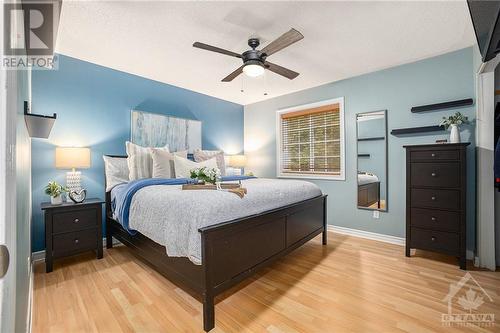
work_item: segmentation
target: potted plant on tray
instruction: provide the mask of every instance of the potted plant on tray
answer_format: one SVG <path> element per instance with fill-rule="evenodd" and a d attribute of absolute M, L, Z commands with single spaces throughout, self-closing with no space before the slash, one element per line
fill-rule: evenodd
<path fill-rule="evenodd" d="M 190 178 L 195 180 L 199 183 L 197 184 L 202 184 L 206 183 L 215 184 L 220 180 L 221 176 L 220 170 L 218 168 L 214 168 L 200 167 L 202 168 L 197 168 L 190 170 Z"/>
<path fill-rule="evenodd" d="M 460 143 L 461 141 L 460 137 L 459 126 L 463 124 L 469 124 L 469 121 L 467 116 L 465 116 L 459 112 L 454 113 L 456 114 L 447 117 L 443 117 L 443 119 L 440 124 L 440 126 L 444 126 L 445 128 L 446 129 L 451 128 L 450 137 L 450 143 Z"/>
<path fill-rule="evenodd" d="M 54 181 L 52 181 L 48 183 L 48 184 L 45 188 L 45 194 L 49 195 L 51 198 L 51 204 L 55 205 L 62 204 L 62 193 L 67 192 L 68 192 L 68 189 L 66 188 Z"/>

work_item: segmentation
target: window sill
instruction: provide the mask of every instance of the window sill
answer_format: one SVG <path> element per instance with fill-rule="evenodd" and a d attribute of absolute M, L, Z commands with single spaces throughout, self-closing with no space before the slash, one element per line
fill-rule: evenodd
<path fill-rule="evenodd" d="M 278 174 L 277 178 L 299 179 L 310 179 L 315 180 L 336 181 L 345 181 L 345 176 L 343 175 L 336 176 L 328 175 L 323 176 L 321 175 L 317 175 L 297 174 Z"/>

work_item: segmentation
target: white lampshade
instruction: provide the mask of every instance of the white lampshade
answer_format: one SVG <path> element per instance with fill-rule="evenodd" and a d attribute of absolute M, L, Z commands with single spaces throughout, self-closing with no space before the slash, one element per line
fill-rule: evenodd
<path fill-rule="evenodd" d="M 56 168 L 63 169 L 88 168 L 90 168 L 90 148 L 60 147 L 56 147 L 55 154 L 55 164 Z"/>
<path fill-rule="evenodd" d="M 243 71 L 247 76 L 252 77 L 256 77 L 261 75 L 264 74 L 264 68 L 260 65 L 254 64 L 250 64 L 243 67 Z"/>
<path fill-rule="evenodd" d="M 229 156 L 229 166 L 235 168 L 244 168 L 246 165 L 246 156 L 244 155 L 233 155 Z"/>

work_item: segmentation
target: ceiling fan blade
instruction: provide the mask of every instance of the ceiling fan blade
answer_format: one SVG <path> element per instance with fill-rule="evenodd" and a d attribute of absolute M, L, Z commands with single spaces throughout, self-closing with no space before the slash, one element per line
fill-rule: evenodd
<path fill-rule="evenodd" d="M 298 31 L 293 28 L 287 32 L 282 35 L 262 49 L 261 52 L 269 56 L 300 40 L 305 37 Z"/>
<path fill-rule="evenodd" d="M 193 43 L 193 47 L 194 47 L 206 50 L 223 54 L 240 58 L 242 57 L 241 54 L 240 54 L 230 51 L 217 47 L 202 43 L 198 42 L 194 42 L 196 43 Z"/>
<path fill-rule="evenodd" d="M 278 65 L 265 61 L 264 65 L 267 69 L 273 72 L 283 76 L 291 80 L 295 78 L 300 74 L 296 72 Z"/>
<path fill-rule="evenodd" d="M 246 65 L 243 65 L 237 69 L 223 79 L 222 78 L 222 82 L 229 82 L 231 81 L 243 72 L 243 67 Z"/>

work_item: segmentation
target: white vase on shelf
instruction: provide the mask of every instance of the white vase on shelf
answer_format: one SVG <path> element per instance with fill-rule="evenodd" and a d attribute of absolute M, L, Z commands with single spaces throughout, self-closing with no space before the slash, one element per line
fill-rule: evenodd
<path fill-rule="evenodd" d="M 63 196 L 59 195 L 55 197 L 51 196 L 51 204 L 54 205 L 58 205 L 62 204 L 62 197 Z"/>
<path fill-rule="evenodd" d="M 450 143 L 460 143 L 461 141 L 460 137 L 460 133 L 458 125 L 454 124 L 451 124 L 450 127 L 451 132 L 450 133 Z"/>

